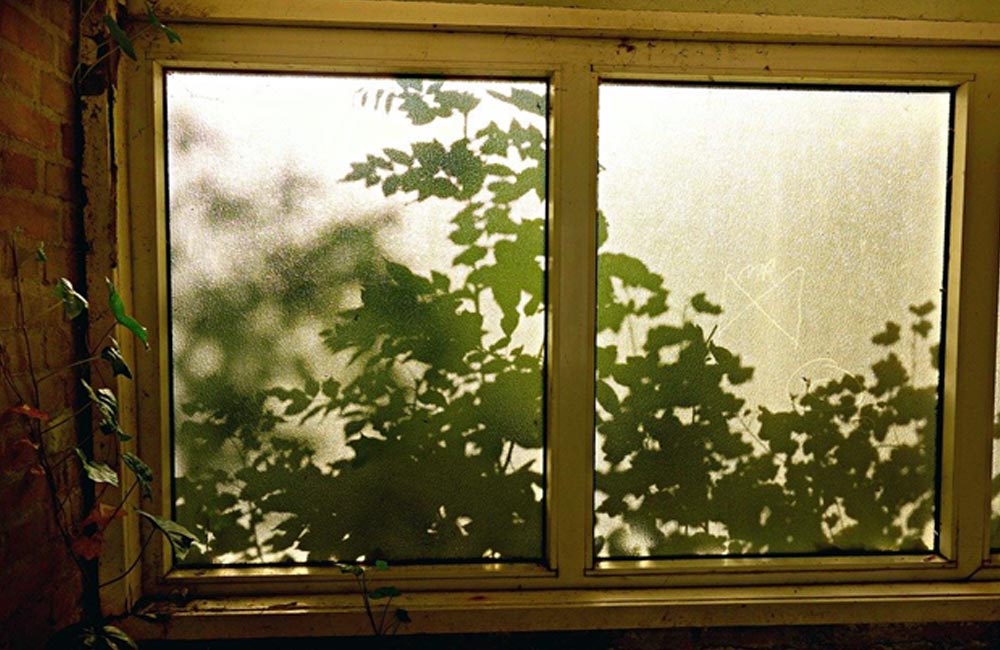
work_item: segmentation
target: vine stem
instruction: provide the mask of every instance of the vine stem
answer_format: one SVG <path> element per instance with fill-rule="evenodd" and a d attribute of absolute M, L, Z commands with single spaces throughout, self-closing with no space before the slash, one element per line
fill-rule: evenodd
<path fill-rule="evenodd" d="M 138 478 L 132 484 L 130 487 L 122 497 L 118 504 L 109 516 L 109 520 L 113 520 L 114 518 L 121 510 L 124 506 L 126 502 L 131 495 L 139 484 Z"/>
<path fill-rule="evenodd" d="M 82 86 L 83 82 L 93 70 L 115 53 L 122 49 L 117 46 L 111 46 L 105 53 L 101 55 L 91 64 L 86 67 L 82 74 L 79 74 L 80 70 L 84 68 L 84 63 L 78 63 L 73 73 L 72 78 L 74 81 L 74 86 L 78 91 Z M 136 31 L 132 38 L 137 38 L 148 32 L 152 27 L 152 25 L 146 25 Z"/>
<path fill-rule="evenodd" d="M 17 328 L 24 344 L 31 388 L 33 401 L 36 406 L 40 406 L 39 401 L 39 383 L 34 369 L 35 367 L 32 350 L 27 330 L 22 286 L 16 242 L 12 236 L 10 244 L 14 273 L 17 320 Z"/>
<path fill-rule="evenodd" d="M 90 13 L 97 4 L 98 0 L 92 0 L 88 6 L 83 10 L 79 20 L 81 24 L 88 17 Z"/>
<path fill-rule="evenodd" d="M 39 434 L 43 435 L 58 428 L 71 421 L 77 416 L 91 407 L 90 402 L 73 411 L 72 414 L 64 418 L 58 420 L 46 427 L 39 429 Z"/>
<path fill-rule="evenodd" d="M 26 327 L 29 324 L 35 324 L 36 321 L 41 321 L 41 317 L 59 308 L 62 304 L 61 302 L 57 302 L 52 304 L 39 313 L 34 315 L 33 319 L 25 323 Z"/>
<path fill-rule="evenodd" d="M 392 601 L 392 597 L 391 596 L 386 599 L 385 605 L 383 605 L 379 623 L 378 630 L 376 633 L 377 636 L 382 636 L 385 632 L 385 621 L 387 613 Z"/>
<path fill-rule="evenodd" d="M 61 373 L 72 368 L 90 363 L 99 359 L 99 356 L 90 356 L 90 357 L 80 360 L 57 369 L 50 370 L 50 371 L 39 376 L 38 381 L 41 383 L 50 377 Z"/>
<path fill-rule="evenodd" d="M 47 484 L 55 521 L 66 548 L 82 575 L 86 575 L 86 567 L 81 559 L 72 550 L 72 538 L 65 524 L 63 503 L 58 496 L 58 488 L 52 468 L 48 461 L 48 456 L 40 424 L 33 422 L 31 426 L 32 432 L 38 441 L 37 456 Z M 16 240 L 12 234 L 9 240 L 14 272 L 17 328 L 24 343 L 29 377 L 34 404 L 40 408 L 39 397 L 39 385 L 26 324 L 22 284 L 17 251 Z"/>
<path fill-rule="evenodd" d="M 93 359 L 96 359 L 100 357 L 96 354 L 97 349 L 105 339 L 107 339 L 114 331 L 117 326 L 117 321 L 114 321 L 108 328 L 105 332 L 97 341 L 92 348 L 89 349 L 89 352 Z"/>
<path fill-rule="evenodd" d="M 357 579 L 361 589 L 363 602 L 366 614 L 372 628 L 374 636 L 380 636 L 381 632 L 375 621 L 370 602 L 368 593 L 366 575 L 362 566 L 362 572 L 357 577 Z"/>
<path fill-rule="evenodd" d="M 123 579 L 130 574 L 132 570 L 136 567 L 141 560 L 144 552 L 152 538 L 155 536 L 156 532 L 152 531 L 143 542 L 136 557 L 130 565 L 121 573 L 117 576 L 103 583 L 99 583 L 98 589 L 102 589 Z"/>

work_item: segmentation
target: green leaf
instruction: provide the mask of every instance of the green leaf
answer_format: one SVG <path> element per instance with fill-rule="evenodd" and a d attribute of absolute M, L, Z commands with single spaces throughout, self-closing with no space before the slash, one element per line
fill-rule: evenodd
<path fill-rule="evenodd" d="M 126 452 L 123 455 L 123 460 L 126 466 L 132 471 L 140 485 L 142 495 L 148 498 L 152 497 L 151 485 L 154 478 L 151 468 L 139 458 L 133 454 Z"/>
<path fill-rule="evenodd" d="M 399 190 L 401 182 L 401 177 L 394 174 L 386 177 L 382 185 L 383 194 L 387 197 L 390 196 Z"/>
<path fill-rule="evenodd" d="M 66 318 L 72 320 L 82 314 L 89 306 L 88 301 L 80 294 L 76 292 L 71 282 L 65 278 L 60 278 L 54 290 L 57 297 L 62 301 Z"/>
<path fill-rule="evenodd" d="M 413 161 L 413 157 L 405 152 L 394 148 L 384 148 L 383 151 L 388 158 L 393 162 L 402 165 L 407 166 L 411 165 Z"/>
<path fill-rule="evenodd" d="M 148 332 L 146 328 L 133 318 L 125 313 L 125 308 L 124 303 L 110 279 L 106 279 L 107 284 L 109 291 L 109 305 L 116 321 L 130 331 L 149 349 Z"/>
<path fill-rule="evenodd" d="M 121 354 L 118 343 L 113 337 L 111 343 L 102 350 L 101 357 L 106 360 L 111 364 L 114 376 L 124 376 L 132 380 L 132 375 L 130 369 Z"/>
<path fill-rule="evenodd" d="M 445 90 L 440 90 L 433 94 L 435 99 L 441 108 L 449 114 L 454 110 L 464 115 L 466 115 L 480 103 L 480 100 L 470 93 L 464 92 Z"/>
<path fill-rule="evenodd" d="M 490 95 L 501 101 L 505 102 L 525 111 L 541 116 L 545 116 L 546 104 L 545 96 L 524 89 L 516 88 L 512 88 L 511 95 L 507 96 L 492 90 L 488 91 Z"/>
<path fill-rule="evenodd" d="M 402 96 L 403 101 L 399 108 L 406 113 L 411 122 L 415 125 L 424 125 L 433 121 L 437 114 L 427 103 L 421 96 L 413 93 L 407 93 Z"/>
<path fill-rule="evenodd" d="M 177 559 L 183 559 L 187 554 L 194 543 L 198 541 L 197 536 L 183 526 L 171 520 L 161 518 L 141 510 L 136 511 L 151 523 L 155 528 L 165 535 L 171 546 Z"/>
<path fill-rule="evenodd" d="M 81 449 L 75 447 L 75 452 L 79 458 L 88 477 L 96 483 L 106 483 L 117 487 L 119 484 L 119 478 L 117 473 L 106 464 L 89 460 Z"/>
<path fill-rule="evenodd" d="M 400 596 L 403 593 L 398 589 L 392 586 L 387 586 L 385 587 L 381 587 L 369 592 L 369 598 L 375 600 L 386 598 L 392 598 Z"/>
<path fill-rule="evenodd" d="M 385 560 L 377 560 L 374 565 L 375 569 L 379 571 L 383 571 L 388 570 L 389 566 Z"/>
<path fill-rule="evenodd" d="M 396 83 L 404 90 L 414 90 L 422 92 L 423 86 L 423 80 L 418 78 L 408 77 L 401 77 L 396 79 Z"/>
<path fill-rule="evenodd" d="M 47 256 L 44 247 L 44 242 L 41 242 L 36 250 L 36 261 L 43 262 L 47 261 Z"/>
<path fill-rule="evenodd" d="M 130 39 L 113 18 L 108 15 L 104 15 L 103 21 L 108 30 L 110 36 L 118 45 L 124 54 L 133 60 L 137 60 L 136 52 Z"/>
<path fill-rule="evenodd" d="M 99 410 L 102 420 L 100 425 L 101 431 L 107 435 L 116 434 L 122 441 L 129 438 L 122 432 L 117 418 L 118 410 L 118 403 L 115 395 L 110 389 L 104 388 L 100 388 L 95 391 L 86 381 L 81 379 L 81 382 L 85 389 L 89 398 Z"/>
<path fill-rule="evenodd" d="M 147 2 L 147 16 L 150 23 L 152 25 L 164 33 L 170 43 L 180 43 L 182 38 L 173 30 L 161 22 L 154 11 L 151 3 Z"/>
<path fill-rule="evenodd" d="M 364 568 L 357 564 L 338 564 L 341 574 L 350 574 L 356 577 L 360 577 L 364 572 Z"/>
<path fill-rule="evenodd" d="M 494 121 L 476 133 L 476 138 L 486 138 L 480 146 L 480 153 L 485 156 L 491 155 L 502 156 L 506 156 L 510 141 L 508 134 L 501 129 Z"/>
<path fill-rule="evenodd" d="M 170 43 L 180 43 L 182 39 L 179 34 L 168 26 L 165 25 L 161 28 Z"/>
<path fill-rule="evenodd" d="M 397 608 L 395 612 L 395 617 L 399 622 L 404 623 L 411 623 L 412 621 L 409 615 L 407 610 L 403 608 Z"/>
<path fill-rule="evenodd" d="M 921 317 L 925 316 L 932 312 L 935 306 L 933 301 L 928 301 L 920 305 L 909 305 L 909 311 L 916 316 Z"/>
<path fill-rule="evenodd" d="M 98 639 L 103 641 L 109 650 L 138 650 L 138 645 L 129 635 L 119 628 L 114 626 L 106 625 L 98 633 Z"/>

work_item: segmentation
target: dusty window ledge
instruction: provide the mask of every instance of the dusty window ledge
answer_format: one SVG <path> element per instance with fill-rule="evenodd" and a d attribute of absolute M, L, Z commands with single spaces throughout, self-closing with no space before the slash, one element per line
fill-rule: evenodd
<path fill-rule="evenodd" d="M 337 3 L 322 2 L 274 3 L 269 0 L 223 0 L 204 6 L 184 0 L 160 0 L 158 12 L 173 22 L 213 22 L 316 26 L 378 27 L 384 29 L 427 29 L 445 31 L 469 31 L 616 38 L 665 38 L 681 40 L 715 40 L 754 42 L 875 43 L 952 45 L 961 44 L 987 46 L 1000 44 L 1000 26 L 990 22 L 864 17 L 840 17 L 743 13 L 731 13 L 540 6 L 524 6 L 461 2 L 395 2 L 384 0 L 342 0 Z M 145 17 L 145 7 L 137 0 L 130 0 L 130 13 Z"/>
<path fill-rule="evenodd" d="M 413 621 L 399 630 L 403 634 L 662 628 L 675 627 L 980 621 L 1000 619 L 1000 583 L 916 584 L 605 590 L 563 590 L 504 592 L 419 592 L 406 594 L 392 603 L 407 609 Z M 371 632 L 358 594 L 339 594 L 301 597 L 233 597 L 190 600 L 184 603 L 152 602 L 123 625 L 137 638 L 178 640 L 365 635 Z"/>

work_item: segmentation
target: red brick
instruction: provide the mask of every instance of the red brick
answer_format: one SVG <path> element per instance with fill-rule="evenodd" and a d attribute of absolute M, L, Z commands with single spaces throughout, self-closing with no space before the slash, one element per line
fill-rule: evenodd
<path fill-rule="evenodd" d="M 9 242 L 5 236 L 0 239 L 0 279 L 9 279 L 13 277 L 12 255 L 10 249 Z M 0 291 L 7 292 L 12 291 L 9 284 L 4 283 L 0 283 Z"/>
<path fill-rule="evenodd" d="M 45 600 L 46 584 L 50 583 L 52 568 L 45 562 L 40 562 L 34 553 L 31 557 L 27 557 L 9 567 L 4 569 L 4 589 L 0 591 L 0 620 L 14 620 L 8 619 L 9 615 L 36 600 Z"/>
<path fill-rule="evenodd" d="M 14 476 L 12 481 L 3 483 L 3 489 L 0 489 L 0 504 L 5 514 L 5 525 L 10 525 L 32 514 L 29 510 L 42 507 L 49 497 L 47 483 L 43 477 L 27 471 L 22 471 L 18 476 Z M 4 461 L 13 456 L 9 452 Z M 8 470 L 8 466 L 5 461 L 5 474 Z M 8 442 L 8 447 L 13 446 Z"/>
<path fill-rule="evenodd" d="M 54 455 L 69 452 L 75 448 L 78 442 L 75 427 L 71 421 L 65 425 L 46 433 L 46 444 L 48 452 Z M 75 468 L 74 461 L 70 460 L 59 466 L 57 474 L 57 483 L 63 492 L 68 488 L 75 491 L 79 486 L 75 476 Z M 63 418 L 70 415 L 71 411 L 67 411 L 59 416 Z M 71 386 L 72 382 L 66 385 Z"/>
<path fill-rule="evenodd" d="M 52 151 L 56 149 L 60 132 L 60 128 L 57 123 L 47 118 L 31 107 L 7 97 L 0 96 L 0 134 L 6 134 L 36 146 L 46 151 Z"/>
<path fill-rule="evenodd" d="M 48 195 L 69 201 L 73 201 L 75 196 L 75 184 L 76 178 L 72 167 L 50 163 L 46 163 L 45 168 L 45 191 Z"/>
<path fill-rule="evenodd" d="M 10 331 L 14 326 L 14 316 L 16 308 L 16 298 L 12 294 L 2 293 L 0 296 L 0 321 L 0 331 Z"/>
<path fill-rule="evenodd" d="M 38 189 L 38 164 L 34 158 L 11 151 L 0 151 L 0 186 L 11 188 L 16 188 L 32 191 Z"/>
<path fill-rule="evenodd" d="M 72 413 L 63 409 L 69 405 L 67 382 L 65 378 L 66 373 L 58 373 L 49 376 L 39 386 L 39 405 L 41 409 L 50 415 L 50 426 Z M 44 364 L 45 354 L 44 349 L 38 348 L 32 350 L 37 353 L 35 359 L 36 367 L 40 367 Z M 51 369 L 59 370 L 68 364 L 63 363 L 55 363 Z M 66 426 L 73 426 L 69 422 Z"/>
<path fill-rule="evenodd" d="M 48 0 L 42 4 L 46 11 L 46 18 L 57 27 L 60 34 L 72 39 L 74 33 L 76 22 L 76 16 L 75 7 L 77 3 L 70 0 Z"/>
<path fill-rule="evenodd" d="M 29 99 L 37 98 L 39 75 L 38 69 L 21 53 L 10 47 L 3 47 L 0 51 L 0 83 Z"/>
<path fill-rule="evenodd" d="M 71 78 L 76 68 L 78 57 L 77 49 L 70 43 L 65 43 L 60 47 L 56 48 L 54 64 L 57 70 L 61 72 L 66 78 Z"/>
<path fill-rule="evenodd" d="M 50 73 L 43 73 L 41 77 L 40 96 L 42 104 L 55 112 L 61 117 L 69 119 L 74 116 L 75 101 L 70 83 Z"/>
<path fill-rule="evenodd" d="M 47 245 L 46 246 L 46 271 L 48 282 L 53 285 L 59 278 L 64 277 L 68 278 L 76 284 L 74 277 L 75 253 L 71 248 L 57 244 Z"/>
<path fill-rule="evenodd" d="M 0 345 L 2 345 L 8 354 L 11 372 L 16 375 L 26 372 L 27 366 L 27 359 L 22 340 L 12 329 L 7 334 L 0 336 Z"/>
<path fill-rule="evenodd" d="M 28 340 L 31 347 L 31 363 L 34 367 L 35 373 L 40 375 L 43 370 L 44 362 L 44 333 L 39 329 L 28 329 Z M 42 394 L 44 397 L 44 388 Z"/>
<path fill-rule="evenodd" d="M 61 368 L 70 364 L 73 360 L 73 348 L 70 331 L 68 326 L 61 328 L 52 328 L 46 333 L 45 342 L 46 340 L 44 353 L 46 366 L 51 369 Z"/>
<path fill-rule="evenodd" d="M 81 594 L 83 593 L 82 580 L 79 572 L 71 562 L 67 554 L 63 563 L 67 568 L 59 578 L 55 581 L 57 586 L 54 593 L 51 606 L 50 617 L 56 629 L 60 629 L 78 620 L 80 616 L 81 602 Z"/>
<path fill-rule="evenodd" d="M 53 61 L 54 53 L 53 37 L 35 20 L 9 3 L 0 3 L 0 37 L 9 41 L 42 62 L 49 63 Z"/>
<path fill-rule="evenodd" d="M 75 203 L 71 201 L 67 202 L 63 201 L 60 207 L 60 219 L 61 226 L 60 235 L 63 243 L 70 244 L 75 241 L 75 236 L 77 220 L 82 218 L 78 209 Z"/>
<path fill-rule="evenodd" d="M 16 259 L 19 265 L 20 275 L 27 293 L 42 291 L 42 265 L 37 262 L 36 253 L 41 240 L 32 241 L 32 237 L 24 236 L 26 232 L 17 240 L 17 254 Z M 24 226 L 23 221 L 16 221 L 18 225 Z M 0 216 L 4 211 L 0 210 Z"/>
<path fill-rule="evenodd" d="M 34 480 L 37 475 L 28 471 L 38 465 L 38 450 L 36 445 L 31 442 L 29 436 L 25 435 L 7 443 L 7 452 L 4 458 L 3 471 L 5 478 L 12 477 L 16 486 L 30 487 L 27 482 Z M 14 504 L 13 511 L 24 511 L 29 504 L 27 501 L 19 504 Z M 24 417 L 19 415 L 9 415 L 5 417 L 11 417 L 16 420 Z M 11 519 L 16 519 L 16 513 Z"/>
<path fill-rule="evenodd" d="M 60 127 L 61 148 L 63 159 L 67 161 L 72 162 L 76 160 L 76 129 L 72 123 L 68 122 L 64 122 Z"/>
<path fill-rule="evenodd" d="M 33 283 L 23 282 L 22 298 L 24 306 L 26 320 L 29 324 L 29 331 L 41 330 L 47 320 L 51 321 L 60 315 L 58 311 L 51 310 L 51 306 L 58 302 L 58 298 L 44 287 Z M 38 264 L 35 260 L 27 260 L 21 259 L 22 271 L 26 265 Z"/>
<path fill-rule="evenodd" d="M 9 196 L 0 196 L 0 222 L 17 223 L 22 227 L 25 236 L 32 239 L 44 241 L 53 241 L 61 234 L 59 221 L 56 211 L 52 208 L 41 204 L 37 202 Z"/>
<path fill-rule="evenodd" d="M 47 546 L 51 544 L 57 534 L 52 513 L 47 507 L 37 511 L 30 517 L 9 529 L 10 537 L 10 554 L 15 557 L 33 555 L 33 551 L 42 546 Z M 29 474 L 33 480 L 40 480 L 44 483 L 44 479 Z"/>

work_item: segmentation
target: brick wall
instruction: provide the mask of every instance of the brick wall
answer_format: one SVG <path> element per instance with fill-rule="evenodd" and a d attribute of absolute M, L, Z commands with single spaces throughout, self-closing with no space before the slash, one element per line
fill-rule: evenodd
<path fill-rule="evenodd" d="M 59 308 L 45 311 L 56 302 L 52 286 L 61 275 L 81 284 L 76 161 L 78 122 L 70 80 L 77 52 L 75 0 L 0 0 L 0 344 L 9 356 L 6 362 L 13 382 L 0 380 L 0 413 L 22 400 L 31 401 L 32 391 L 25 343 L 15 330 L 14 259 L 9 243 L 16 230 L 17 252 L 33 363 L 39 375 L 64 366 L 72 360 L 73 335 Z M 9 415 L 0 422 L 0 647 L 26 649 L 42 646 L 50 632 L 79 618 L 81 579 L 77 567 L 67 553 L 54 521 L 52 500 L 45 479 L 32 471 L 38 456 L 27 440 L 31 433 L 23 417 Z M 55 422 L 71 414 L 77 380 L 65 371 L 39 383 L 39 404 Z M 78 463 L 71 459 L 56 467 L 58 494 L 78 521 L 81 504 Z M 73 448 L 77 435 L 71 420 L 45 435 L 51 454 L 57 461 Z M 38 262 L 34 253 L 43 242 L 48 261 Z"/>

